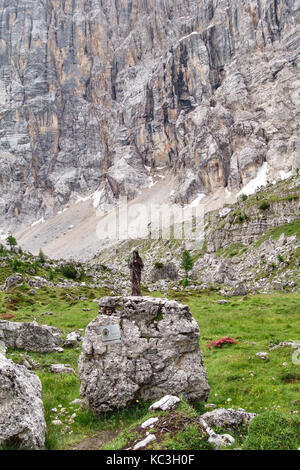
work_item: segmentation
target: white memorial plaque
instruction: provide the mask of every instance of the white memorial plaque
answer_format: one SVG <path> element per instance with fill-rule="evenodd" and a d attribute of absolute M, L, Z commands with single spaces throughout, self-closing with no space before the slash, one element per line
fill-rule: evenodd
<path fill-rule="evenodd" d="M 113 324 L 115 325 L 109 325 L 100 327 L 100 332 L 102 341 L 105 345 L 112 344 L 117 344 L 122 342 L 120 328 L 118 324 Z"/>

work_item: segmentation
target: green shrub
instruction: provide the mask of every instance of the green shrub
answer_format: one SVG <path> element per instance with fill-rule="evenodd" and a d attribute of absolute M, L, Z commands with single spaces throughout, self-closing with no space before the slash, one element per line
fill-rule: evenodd
<path fill-rule="evenodd" d="M 245 194 L 242 194 L 241 197 L 242 201 L 246 201 L 248 198 L 249 197 Z"/>
<path fill-rule="evenodd" d="M 249 220 L 249 216 L 246 214 L 241 214 L 237 216 L 237 219 L 238 223 L 242 223 Z"/>
<path fill-rule="evenodd" d="M 278 261 L 282 263 L 283 261 L 284 263 L 284 259 L 282 255 L 280 254 L 278 254 L 277 259 L 278 257 Z"/>
<path fill-rule="evenodd" d="M 155 268 L 158 269 L 162 269 L 164 266 L 165 265 L 161 262 L 155 262 L 154 265 Z"/>
<path fill-rule="evenodd" d="M 188 278 L 184 278 L 181 283 L 184 287 L 186 287 L 190 285 L 190 282 Z"/>
<path fill-rule="evenodd" d="M 12 262 L 12 267 L 14 271 L 20 270 L 19 269 L 22 265 L 23 263 L 16 257 L 15 257 Z"/>
<path fill-rule="evenodd" d="M 300 432 L 300 421 L 299 417 L 291 416 L 275 411 L 267 411 L 260 414 L 250 423 L 247 437 L 244 445 L 244 449 L 251 450 L 297 450 L 299 446 Z"/>
<path fill-rule="evenodd" d="M 259 209 L 264 210 L 268 210 L 270 207 L 270 203 L 268 201 L 264 201 L 259 205 Z"/>
<path fill-rule="evenodd" d="M 61 266 L 61 271 L 64 276 L 68 278 L 73 279 L 75 280 L 77 277 L 77 271 L 75 267 L 69 264 L 68 264 Z"/>

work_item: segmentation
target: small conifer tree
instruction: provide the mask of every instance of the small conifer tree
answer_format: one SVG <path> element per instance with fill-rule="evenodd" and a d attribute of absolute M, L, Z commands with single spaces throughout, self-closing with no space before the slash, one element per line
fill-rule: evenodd
<path fill-rule="evenodd" d="M 6 240 L 7 244 L 10 246 L 11 252 L 16 245 L 17 247 L 17 242 L 15 238 L 10 234 L 7 238 Z"/>
<path fill-rule="evenodd" d="M 39 260 L 42 264 L 45 263 L 46 259 L 44 254 L 42 250 L 43 249 L 40 249 L 39 253 L 38 257 L 39 255 Z"/>
<path fill-rule="evenodd" d="M 194 265 L 194 262 L 189 252 L 190 251 L 185 250 L 182 254 L 182 261 L 181 265 L 182 269 L 184 269 L 186 273 L 186 280 L 188 277 L 188 272 L 191 271 Z"/>

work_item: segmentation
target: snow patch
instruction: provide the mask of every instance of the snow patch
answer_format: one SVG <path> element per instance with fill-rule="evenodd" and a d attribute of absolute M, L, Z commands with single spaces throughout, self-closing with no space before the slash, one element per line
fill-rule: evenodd
<path fill-rule="evenodd" d="M 43 217 L 42 218 L 36 221 L 31 224 L 31 227 L 33 227 L 41 223 L 44 223 L 45 221 Z"/>
<path fill-rule="evenodd" d="M 265 161 L 258 171 L 256 177 L 247 183 L 244 187 L 237 195 L 238 197 L 242 194 L 249 195 L 254 194 L 257 189 L 262 186 L 266 186 L 267 184 L 268 163 L 266 162 Z"/>
<path fill-rule="evenodd" d="M 150 188 L 154 186 L 157 182 L 155 182 L 154 183 L 153 178 L 151 175 L 149 178 L 150 184 L 149 182 L 148 188 Z"/>
<path fill-rule="evenodd" d="M 104 190 L 103 189 L 101 190 L 99 192 L 99 190 L 95 192 L 92 196 L 93 200 L 93 207 L 96 208 L 99 206 L 100 200 Z"/>
<path fill-rule="evenodd" d="M 202 193 L 200 193 L 195 200 L 190 203 L 189 206 L 190 207 L 194 207 L 198 206 L 200 202 L 206 195 Z"/>
<path fill-rule="evenodd" d="M 291 172 L 286 172 L 282 170 L 281 172 L 280 170 L 280 176 L 281 180 L 283 180 L 287 179 L 291 177 L 293 173 L 290 171 Z"/>

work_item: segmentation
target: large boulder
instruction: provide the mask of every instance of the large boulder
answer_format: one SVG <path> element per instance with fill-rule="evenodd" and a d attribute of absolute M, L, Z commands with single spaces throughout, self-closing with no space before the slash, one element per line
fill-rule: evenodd
<path fill-rule="evenodd" d="M 15 273 L 7 278 L 5 282 L 4 288 L 7 293 L 10 289 L 12 289 L 16 287 L 24 282 L 24 279 L 21 273 Z"/>
<path fill-rule="evenodd" d="M 199 343 L 200 335 L 198 324 L 193 318 L 188 306 L 164 299 L 145 297 L 106 297 L 99 302 L 99 314 L 87 327 L 79 360 L 80 393 L 87 406 L 95 413 L 100 414 L 117 408 L 121 408 L 136 399 L 152 400 L 161 398 L 167 395 L 180 395 L 190 400 L 207 400 L 209 392 L 209 388 Z M 112 326 L 120 331 L 121 343 L 108 343 L 103 334 L 103 328 Z"/>
<path fill-rule="evenodd" d="M 23 366 L 17 365 L 0 353 L 0 444 L 23 449 L 33 449 L 38 450 L 44 448 L 45 441 L 46 427 L 43 404 L 41 396 L 42 388 L 39 378 L 33 373 Z"/>
<path fill-rule="evenodd" d="M 46 352 L 55 351 L 58 346 L 63 342 L 59 331 L 57 328 L 48 326 L 40 326 L 34 322 L 30 323 L 22 322 L 13 322 L 2 320 L 0 320 L 0 340 L 9 348 L 18 348 L 36 352 Z"/>

